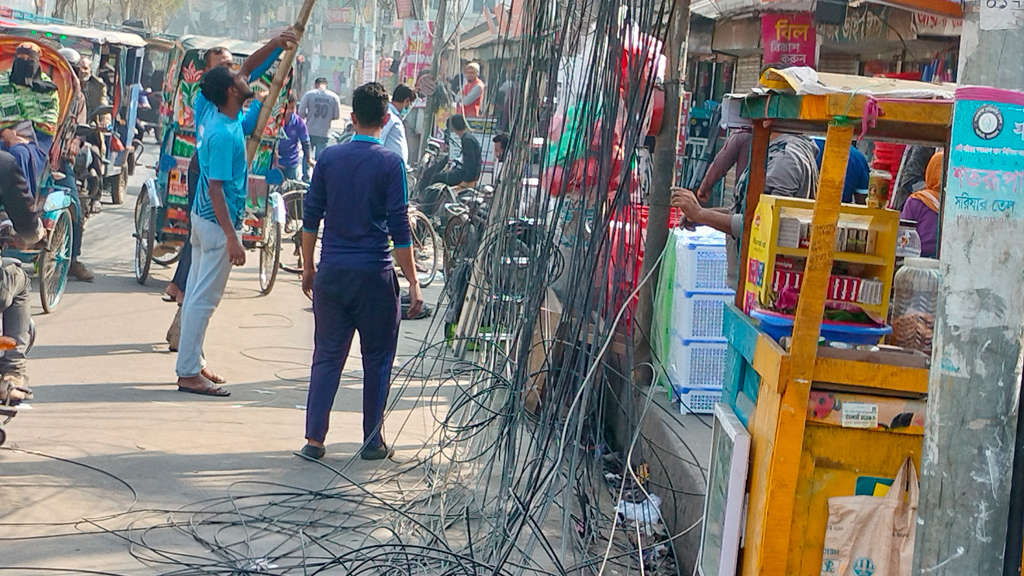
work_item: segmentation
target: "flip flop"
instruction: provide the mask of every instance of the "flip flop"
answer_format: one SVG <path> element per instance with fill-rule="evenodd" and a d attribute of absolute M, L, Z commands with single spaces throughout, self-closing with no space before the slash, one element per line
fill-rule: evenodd
<path fill-rule="evenodd" d="M 225 397 L 230 396 L 231 393 L 217 386 L 212 386 L 201 389 L 190 388 L 179 386 L 178 389 L 179 392 L 184 392 L 193 394 L 220 397 Z"/>
<path fill-rule="evenodd" d="M 223 377 L 211 371 L 207 374 L 205 369 L 201 373 L 205 378 L 215 384 L 224 384 L 228 381 Z"/>
<path fill-rule="evenodd" d="M 164 294 L 162 298 L 163 301 L 166 302 L 171 303 L 176 302 L 176 297 L 172 296 L 168 294 Z"/>

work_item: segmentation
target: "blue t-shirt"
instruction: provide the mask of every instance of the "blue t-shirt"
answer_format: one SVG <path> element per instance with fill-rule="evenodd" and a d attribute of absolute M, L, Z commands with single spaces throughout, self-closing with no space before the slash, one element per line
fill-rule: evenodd
<path fill-rule="evenodd" d="M 201 175 L 198 184 L 193 213 L 214 223 L 218 222 L 209 193 L 209 181 L 214 180 L 222 182 L 224 194 L 235 229 L 240 229 L 244 215 L 247 193 L 247 179 L 248 175 L 245 140 L 241 121 L 217 112 L 207 118 L 199 128 L 197 139 L 197 151 Z"/>
<path fill-rule="evenodd" d="M 408 219 L 408 200 L 405 165 L 398 155 L 384 147 L 379 139 L 357 135 L 349 142 L 327 148 L 318 159 L 304 203 L 303 230 L 316 233 L 323 219 L 324 227 L 320 266 L 347 269 L 386 269 L 392 266 L 389 243 L 389 237 L 398 248 L 411 246 L 411 236 Z"/>
<path fill-rule="evenodd" d="M 842 197 L 842 203 L 854 203 L 854 192 L 859 191 L 866 193 L 869 185 L 870 169 L 866 156 L 851 144 Z M 825 141 L 820 138 L 813 138 L 818 147 L 817 164 L 820 170 L 823 156 Z"/>
<path fill-rule="evenodd" d="M 296 114 L 292 114 L 289 122 L 282 127 L 285 137 L 278 141 L 278 161 L 281 166 L 288 167 L 294 167 L 299 166 L 301 142 L 309 142 L 309 134 L 304 120 Z"/>
<path fill-rule="evenodd" d="M 194 109 L 195 125 L 197 133 L 202 125 L 212 117 L 219 115 L 219 111 L 217 107 L 208 101 L 200 92 L 196 98 Z M 262 105 L 260 101 L 254 100 L 247 111 L 240 112 L 238 119 L 241 124 L 244 136 L 248 136 L 252 134 L 258 122 L 258 118 Z"/>

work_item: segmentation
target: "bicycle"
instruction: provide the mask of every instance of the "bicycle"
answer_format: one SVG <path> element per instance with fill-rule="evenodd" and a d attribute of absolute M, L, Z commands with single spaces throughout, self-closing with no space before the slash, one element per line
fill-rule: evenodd
<path fill-rule="evenodd" d="M 437 277 L 439 250 L 439 238 L 428 218 L 414 206 L 410 206 L 408 212 L 414 259 L 421 287 L 429 287 Z M 289 181 L 282 184 L 282 194 L 285 211 L 284 228 L 284 237 L 290 237 L 295 247 L 294 255 L 297 259 L 297 264 L 293 266 L 282 261 L 280 265 L 281 269 L 290 273 L 301 274 L 303 270 L 301 247 L 302 235 L 303 202 L 308 185 L 297 181 Z"/>

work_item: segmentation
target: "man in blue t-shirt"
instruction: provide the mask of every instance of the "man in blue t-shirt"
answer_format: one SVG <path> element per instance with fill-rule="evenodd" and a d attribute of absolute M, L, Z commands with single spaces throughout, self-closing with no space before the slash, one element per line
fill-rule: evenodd
<path fill-rule="evenodd" d="M 409 282 L 410 306 L 408 317 L 415 318 L 424 305 L 413 261 L 409 223 L 405 165 L 400 156 L 384 147 L 380 138 L 382 127 L 388 118 L 388 93 L 382 85 L 372 82 L 354 90 L 352 119 L 356 134 L 350 142 L 328 148 L 318 160 L 304 203 L 303 238 L 303 292 L 312 297 L 315 320 L 314 350 L 306 414 L 306 444 L 301 454 L 316 459 L 323 457 L 330 413 L 354 333 L 359 331 L 363 370 L 363 460 L 380 460 L 391 456 L 382 434 L 382 425 L 396 349 L 401 311 L 398 282 L 391 259 L 393 253 Z M 313 257 L 321 222 L 324 228 L 319 271 Z"/>
<path fill-rule="evenodd" d="M 864 204 L 866 201 L 866 197 L 869 184 L 870 168 L 866 157 L 855 145 L 851 145 L 841 202 Z M 817 137 L 813 139 L 818 148 L 816 161 L 820 170 L 824 151 L 825 140 Z"/>
<path fill-rule="evenodd" d="M 301 148 L 302 181 L 309 182 L 309 167 L 314 164 L 310 144 L 310 139 L 305 122 L 296 112 L 296 99 L 290 95 L 286 105 L 282 129 L 284 137 L 279 140 L 277 146 L 277 160 L 278 166 L 286 180 L 298 180 Z"/>
<path fill-rule="evenodd" d="M 210 318 L 222 298 L 232 265 L 241 266 L 245 264 L 245 251 L 241 242 L 240 231 L 245 210 L 248 172 L 244 132 L 240 115 L 244 103 L 255 96 L 245 78 L 223 66 L 208 71 L 200 84 L 204 98 L 218 110 L 209 115 L 197 129 L 197 152 L 201 173 L 190 218 L 191 226 L 192 261 L 188 279 L 188 287 L 181 310 L 181 330 L 176 367 L 178 390 L 213 396 L 229 396 L 228 392 L 216 384 L 224 381 L 204 365 L 203 343 Z"/>

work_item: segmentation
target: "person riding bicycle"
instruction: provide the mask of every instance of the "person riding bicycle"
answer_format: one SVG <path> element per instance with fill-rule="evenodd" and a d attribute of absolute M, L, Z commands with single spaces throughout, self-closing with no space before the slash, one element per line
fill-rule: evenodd
<path fill-rule="evenodd" d="M 0 269 L 0 313 L 2 317 L 3 335 L 14 339 L 17 345 L 15 349 L 5 352 L 0 359 L 0 400 L 16 404 L 32 398 L 32 391 L 27 385 L 25 374 L 25 352 L 30 340 L 31 312 L 29 297 L 30 280 L 17 261 L 4 260 Z M 9 153 L 0 151 L 0 201 L 3 205 L 6 215 L 0 223 L 0 229 L 6 229 L 8 220 L 23 241 L 30 244 L 38 243 L 46 234 L 39 214 L 33 211 L 34 199 L 29 184 L 14 157 Z"/>

